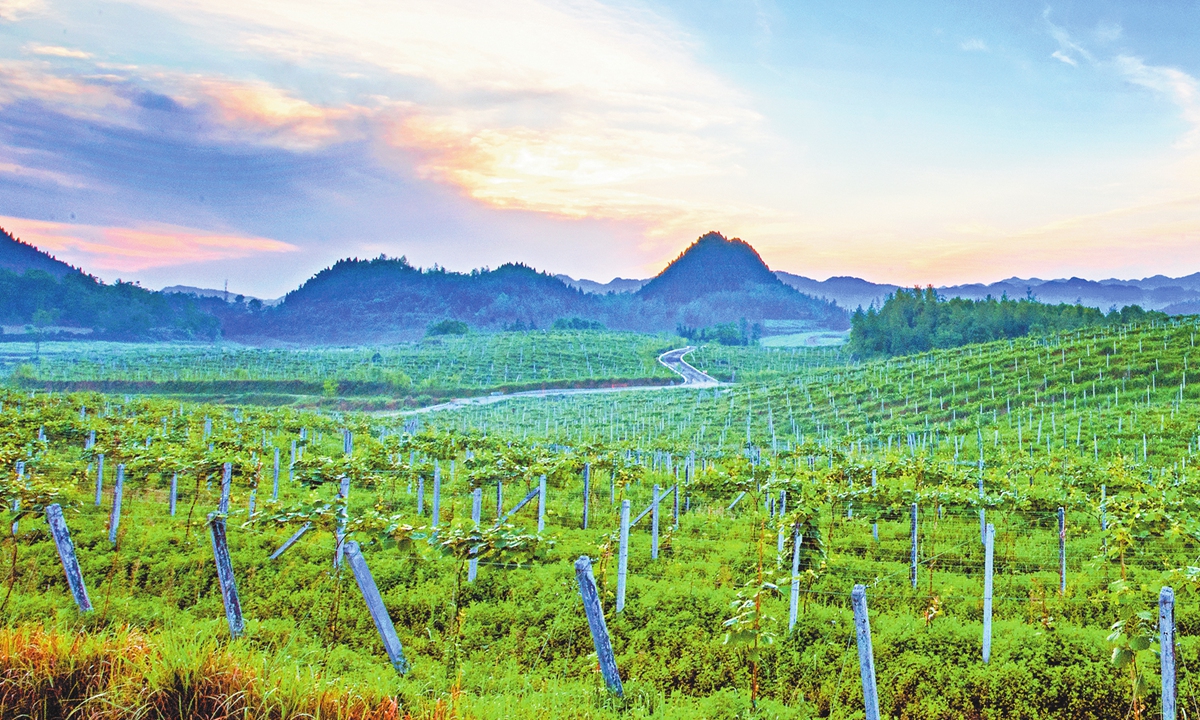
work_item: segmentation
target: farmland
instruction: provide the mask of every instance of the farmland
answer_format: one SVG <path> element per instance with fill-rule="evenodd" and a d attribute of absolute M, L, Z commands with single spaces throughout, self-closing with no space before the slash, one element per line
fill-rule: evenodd
<path fill-rule="evenodd" d="M 660 352 L 684 344 L 676 338 L 612 332 L 552 331 L 429 337 L 418 343 L 324 348 L 261 348 L 231 344 L 174 344 L 134 345 L 111 343 L 43 342 L 38 359 L 31 343 L 0 344 L 0 363 L 28 386 L 59 390 L 90 389 L 116 393 L 161 394 L 198 397 L 265 396 L 275 404 L 292 401 L 298 396 L 410 397 L 415 402 L 456 394 L 549 387 L 594 386 L 617 383 L 665 383 L 677 377 L 656 361 Z"/>
<path fill-rule="evenodd" d="M 191 403 L 165 398 L 9 390 L 0 409 L 5 505 L 15 508 L 0 616 L 0 715 L 282 717 L 305 713 L 333 717 L 862 717 L 864 703 L 850 599 L 853 585 L 866 586 L 881 709 L 886 717 L 1158 717 L 1157 613 L 1160 587 L 1174 587 L 1180 707 L 1195 715 L 1196 668 L 1200 668 L 1200 511 L 1194 467 L 1200 419 L 1191 373 L 1196 327 L 1180 322 L 1103 328 L 854 364 L 834 349 L 773 351 L 705 346 L 688 359 L 731 385 L 554 398 L 521 398 L 414 417 Z M 572 563 L 591 557 L 624 695 L 609 693 L 600 674 Z M 398 674 L 347 562 L 335 567 L 340 538 L 360 545 L 409 666 Z M 64 510 L 93 609 L 79 611 L 43 515 L 55 503 Z M 225 527 L 245 630 L 234 631 L 214 567 L 214 528 Z M 619 613 L 621 505 L 626 499 L 638 521 L 629 531 L 627 580 Z M 310 529 L 275 560 L 267 559 L 307 524 Z M 113 487 L 118 466 L 124 481 L 119 514 Z M 497 518 L 525 498 L 532 501 L 500 523 Z M 985 619 L 991 625 L 989 659 L 983 657 Z M 986 579 L 988 525 L 994 574 Z"/>

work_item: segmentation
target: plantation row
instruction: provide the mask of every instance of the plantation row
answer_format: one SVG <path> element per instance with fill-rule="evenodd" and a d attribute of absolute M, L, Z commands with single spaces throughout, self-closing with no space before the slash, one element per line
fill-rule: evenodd
<path fill-rule="evenodd" d="M 0 409 L 5 507 L 17 508 L 3 615 L 40 664 L 55 656 L 55 634 L 85 628 L 97 659 L 129 647 L 128 624 L 148 634 L 149 659 L 100 696 L 106 680 L 62 682 L 77 667 L 68 654 L 32 673 L 18 642 L 4 643 L 2 715 L 32 712 L 48 696 L 67 708 L 117 702 L 145 710 L 167 697 L 237 697 L 224 711 L 279 716 L 316 709 L 365 717 L 402 713 L 443 717 L 449 707 L 477 717 L 650 715 L 715 716 L 752 705 L 768 715 L 853 717 L 864 710 L 850 606 L 850 587 L 866 584 L 884 714 L 909 717 L 1121 717 L 1157 706 L 1153 609 L 1160 585 L 1177 589 L 1181 697 L 1189 697 L 1200 653 L 1194 561 L 1198 539 L 1195 477 L 1185 463 L 1193 448 L 1181 419 L 1172 442 L 1158 436 L 1147 464 L 1106 443 L 1103 454 L 1066 447 L 1030 454 L 1025 438 L 996 421 L 992 442 L 969 441 L 910 412 L 911 427 L 895 427 L 890 450 L 883 436 L 835 440 L 833 425 L 800 428 L 785 439 L 764 437 L 749 404 L 760 396 L 740 389 L 506 405 L 507 415 L 437 414 L 415 421 L 281 411 L 252 411 L 86 395 L 7 394 Z M 582 554 L 591 557 L 625 698 L 611 696 L 600 677 L 573 567 Z M 359 546 L 409 669 L 397 675 L 351 569 L 334 558 Z M 50 504 L 63 508 L 94 611 L 79 614 L 42 515 Z M 256 676 L 180 696 L 152 663 L 183 669 L 219 656 Z M 674 440 L 670 422 L 695 424 L 707 403 L 729 407 L 744 393 L 750 425 L 726 421 L 724 443 Z M 234 643 L 209 535 L 223 525 L 245 634 Z M 984 527 L 994 527 L 991 652 L 983 663 Z M 462 430 L 468 419 L 488 422 L 486 429 Z M 750 388 L 770 400 L 777 387 Z M 632 529 L 621 532 L 624 500 Z M 622 545 L 629 549 L 622 583 Z"/>

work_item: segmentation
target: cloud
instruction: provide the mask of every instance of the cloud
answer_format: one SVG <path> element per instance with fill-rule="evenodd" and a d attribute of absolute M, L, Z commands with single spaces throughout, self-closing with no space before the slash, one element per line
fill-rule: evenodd
<path fill-rule="evenodd" d="M 31 45 L 26 48 L 31 53 L 37 55 L 66 58 L 85 59 L 92 57 L 92 54 L 79 50 L 58 46 L 36 45 Z"/>
<path fill-rule="evenodd" d="M 14 235 L 73 264 L 90 269 L 135 272 L 147 269 L 295 251 L 298 247 L 278 240 L 234 234 L 226 234 L 156 223 L 133 227 L 113 227 L 73 224 L 14 217 L 0 216 L 0 225 Z"/>
<path fill-rule="evenodd" d="M 1092 33 L 1098 42 L 1106 43 L 1119 39 L 1123 33 L 1123 28 L 1119 23 L 1111 22 L 1099 22 Z"/>
<path fill-rule="evenodd" d="M 973 38 L 962 41 L 959 46 L 962 51 L 981 51 L 986 52 L 989 48 L 985 41 L 977 38 Z"/>
<path fill-rule="evenodd" d="M 1114 64 L 1120 74 L 1130 82 L 1154 91 L 1168 98 L 1179 107 L 1185 120 L 1193 127 L 1180 145 L 1193 145 L 1200 136 L 1200 85 L 1196 78 L 1181 70 L 1172 67 L 1147 65 L 1142 59 L 1122 54 L 1115 59 Z"/>
<path fill-rule="evenodd" d="M 42 8 L 43 4 L 42 0 L 0 0 L 0 20 L 15 22 L 20 20 L 34 13 Z"/>
<path fill-rule="evenodd" d="M 344 137 L 366 122 L 386 144 L 417 157 L 423 176 L 457 187 L 467 196 L 492 207 L 558 215 L 645 223 L 653 235 L 669 232 L 676 219 L 705 217 L 705 228 L 729 214 L 757 217 L 763 209 L 726 200 L 723 205 L 690 190 L 696 179 L 736 178 L 737 162 L 751 144 L 765 141 L 761 117 L 737 89 L 697 61 L 695 42 L 660 16 L 583 0 L 567 4 L 530 0 L 482 4 L 457 0 L 415 0 L 403 3 L 370 0 L 330 11 L 321 3 L 274 0 L 218 0 L 176 3 L 142 1 L 203 28 L 238 28 L 218 40 L 239 53 L 249 50 L 304 67 L 321 67 L 342 77 L 367 75 L 380 87 L 399 85 L 409 92 L 394 92 L 329 107 L 310 118 L 308 108 L 288 109 L 290 138 Z M 243 119 L 242 109 L 253 104 L 228 91 L 216 101 L 235 120 Z M 259 125 L 270 127 L 272 112 L 250 112 Z"/>
<path fill-rule="evenodd" d="M 1056 50 L 1050 56 L 1074 67 L 1078 65 L 1077 61 L 1070 57 L 1064 54 L 1060 51 Z"/>

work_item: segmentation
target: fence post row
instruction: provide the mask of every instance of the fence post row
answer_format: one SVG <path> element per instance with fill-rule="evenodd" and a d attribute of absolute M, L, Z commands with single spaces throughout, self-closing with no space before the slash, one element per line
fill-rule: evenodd
<path fill-rule="evenodd" d="M 407 674 L 410 666 L 404 654 L 402 646 L 376 584 L 362 555 L 358 542 L 351 541 L 346 544 L 347 559 L 370 614 L 383 643 L 385 650 L 396 672 L 401 675 Z"/>
<path fill-rule="evenodd" d="M 228 549 L 225 518 L 217 513 L 209 513 L 208 518 L 210 535 L 221 594 L 232 639 L 240 638 L 244 631 L 244 622 Z"/>
<path fill-rule="evenodd" d="M 583 555 L 575 563 L 575 570 L 582 601 L 594 644 L 601 673 L 610 692 L 619 697 L 623 697 L 623 688 L 607 628 L 600 599 L 592 569 L 590 557 Z"/>
<path fill-rule="evenodd" d="M 865 587 L 859 584 L 854 586 L 851 595 L 864 702 L 865 720 L 880 720 L 875 670 Z"/>
<path fill-rule="evenodd" d="M 59 504 L 55 503 L 45 507 L 45 516 L 62 563 L 66 579 L 75 601 L 81 612 L 90 612 L 93 608 L 89 599 L 81 569 L 77 559 L 75 548 L 63 516 L 62 510 Z"/>

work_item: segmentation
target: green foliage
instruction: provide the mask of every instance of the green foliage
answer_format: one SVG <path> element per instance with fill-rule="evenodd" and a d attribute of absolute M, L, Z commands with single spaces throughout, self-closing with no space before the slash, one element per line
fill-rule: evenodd
<path fill-rule="evenodd" d="M 469 331 L 469 326 L 463 321 L 451 319 L 444 320 L 430 324 L 425 333 L 429 336 L 458 335 L 466 335 Z"/>
<path fill-rule="evenodd" d="M 1094 326 L 1123 324 L 1149 320 L 1162 321 L 1168 317 L 1162 313 L 1143 311 L 1140 307 L 1130 306 L 1106 315 L 1098 309 L 1077 305 L 1047 305 L 1031 299 L 1013 300 L 1006 297 L 975 300 L 960 298 L 942 299 L 931 286 L 923 290 L 918 287 L 911 290 L 901 289 L 889 296 L 881 308 L 858 309 L 851 317 L 852 326 L 848 349 L 861 357 L 895 356 L 1024 336 L 1074 330 Z"/>

